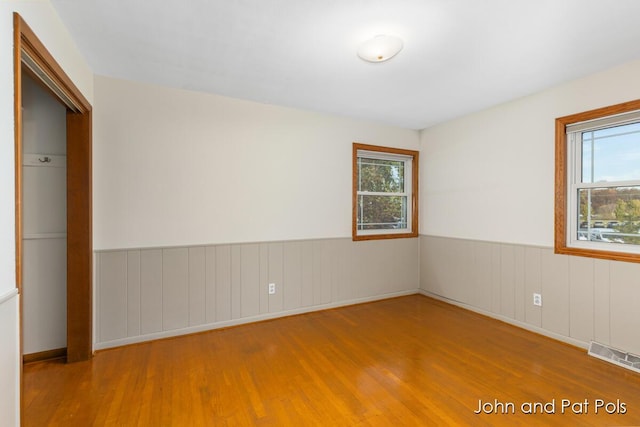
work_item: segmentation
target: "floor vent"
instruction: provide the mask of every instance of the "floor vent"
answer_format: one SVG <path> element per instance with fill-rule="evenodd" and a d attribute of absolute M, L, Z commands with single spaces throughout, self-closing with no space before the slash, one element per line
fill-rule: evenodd
<path fill-rule="evenodd" d="M 606 346 L 592 341 L 590 344 L 588 354 L 595 357 L 640 373 L 640 356 L 629 353 Z"/>

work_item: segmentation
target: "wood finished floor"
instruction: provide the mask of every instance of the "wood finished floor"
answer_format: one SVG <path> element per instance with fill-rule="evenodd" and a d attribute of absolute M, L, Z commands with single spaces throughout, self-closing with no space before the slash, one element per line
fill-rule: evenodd
<path fill-rule="evenodd" d="M 92 425 L 161 426 L 381 426 L 548 425 L 569 426 L 640 425 L 640 374 L 588 357 L 585 351 L 420 295 L 410 296 L 313 313 L 98 352 L 92 361 L 69 364 L 58 362 L 36 363 L 24 366 L 24 426 L 88 426 Z M 475 414 L 480 401 L 493 403 L 514 403 L 515 414 Z M 555 398 L 555 414 L 523 415 L 521 405 L 527 402 L 547 403 L 548 409 Z M 561 399 L 570 400 L 581 414 L 573 414 L 571 407 L 561 414 Z M 595 411 L 597 399 L 615 404 Z"/>

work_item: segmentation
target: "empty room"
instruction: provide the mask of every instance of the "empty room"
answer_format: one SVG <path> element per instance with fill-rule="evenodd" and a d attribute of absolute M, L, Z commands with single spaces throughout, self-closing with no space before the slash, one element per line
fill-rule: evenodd
<path fill-rule="evenodd" d="M 133 1 L 15 0 L 1 2 L 0 282 L 0 425 L 281 426 L 640 425 L 640 25 L 640 2 L 633 0 L 408 0 L 245 0 Z"/>

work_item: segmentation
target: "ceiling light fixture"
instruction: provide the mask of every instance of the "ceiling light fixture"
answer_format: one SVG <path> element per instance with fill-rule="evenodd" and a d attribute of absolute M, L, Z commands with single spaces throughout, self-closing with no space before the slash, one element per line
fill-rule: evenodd
<path fill-rule="evenodd" d="M 387 61 L 396 55 L 403 47 L 403 43 L 401 39 L 395 36 L 383 35 L 378 35 L 361 44 L 357 52 L 358 56 L 365 61 L 376 63 Z"/>

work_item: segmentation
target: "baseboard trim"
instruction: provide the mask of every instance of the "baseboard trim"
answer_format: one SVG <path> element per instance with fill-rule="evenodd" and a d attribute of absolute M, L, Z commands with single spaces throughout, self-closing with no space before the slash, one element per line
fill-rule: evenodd
<path fill-rule="evenodd" d="M 194 326 L 168 331 L 159 332 L 97 343 L 95 344 L 94 349 L 96 351 L 162 339 L 175 337 L 246 324 L 301 314 L 358 304 L 398 297 L 417 294 L 419 291 L 417 288 L 412 290 L 402 291 L 332 303 L 303 307 L 296 309 L 283 311 L 276 313 L 272 313 L 225 321 Z"/>
<path fill-rule="evenodd" d="M 23 364 L 26 364 L 51 360 L 66 358 L 67 354 L 67 348 L 53 349 L 35 353 L 25 354 L 22 357 Z"/>
<path fill-rule="evenodd" d="M 460 307 L 501 321 L 512 325 L 553 339 L 577 347 L 587 350 L 589 346 L 589 343 L 559 334 L 553 332 L 506 316 L 498 314 L 458 301 L 441 296 L 419 288 L 418 293 L 428 297 L 436 299 L 446 303 Z"/>

